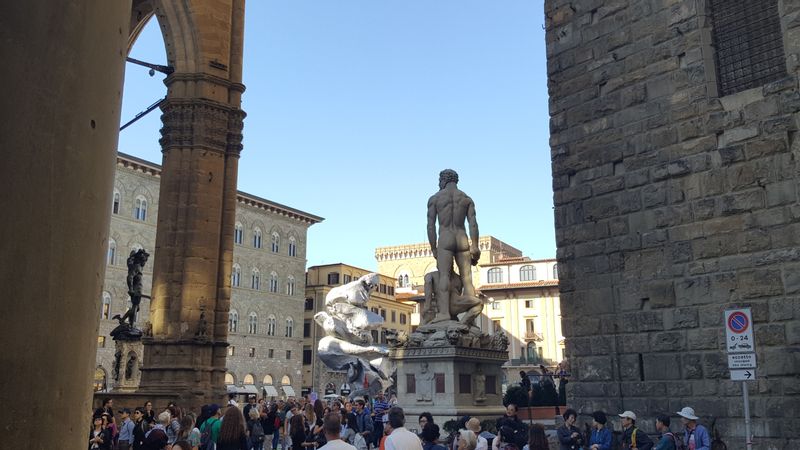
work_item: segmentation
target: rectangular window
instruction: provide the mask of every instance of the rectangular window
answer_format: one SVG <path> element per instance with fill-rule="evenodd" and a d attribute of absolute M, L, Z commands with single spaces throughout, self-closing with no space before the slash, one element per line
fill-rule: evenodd
<path fill-rule="evenodd" d="M 777 0 L 750 0 L 746 1 L 710 0 L 713 39 L 720 95 L 724 96 L 763 85 L 786 76 L 785 56 Z"/>
<path fill-rule="evenodd" d="M 344 275 L 343 278 L 343 283 L 346 284 L 351 282 L 352 280 L 352 276 L 350 275 Z"/>
<path fill-rule="evenodd" d="M 339 283 L 339 273 L 329 273 L 328 276 L 328 280 L 327 284 L 330 285 L 338 285 Z"/>
<path fill-rule="evenodd" d="M 534 308 L 534 301 L 529 299 L 527 300 L 525 300 L 525 308 L 530 309 Z"/>
<path fill-rule="evenodd" d="M 235 347 L 233 346 L 229 346 L 228 349 L 228 356 L 234 356 L 235 354 Z"/>
<path fill-rule="evenodd" d="M 500 320 L 494 320 L 492 321 L 493 325 L 493 332 L 496 333 L 500 331 L 502 331 L 501 322 Z"/>
<path fill-rule="evenodd" d="M 396 313 L 395 311 L 391 311 L 390 318 L 391 316 L 391 322 L 396 322 Z"/>
<path fill-rule="evenodd" d="M 393 296 L 394 294 L 394 287 L 392 286 L 388 286 L 388 294 Z"/>
<path fill-rule="evenodd" d="M 313 311 L 314 307 L 314 299 L 312 298 L 306 298 L 305 301 L 305 310 L 308 311 Z"/>
<path fill-rule="evenodd" d="M 386 314 L 386 310 L 385 309 L 381 309 L 380 311 L 380 315 L 385 321 L 387 316 Z"/>
<path fill-rule="evenodd" d="M 286 359 L 289 360 L 291 359 L 291 350 L 286 350 Z"/>
<path fill-rule="evenodd" d="M 256 349 L 253 347 L 252 346 L 249 350 L 249 356 L 251 357 L 255 357 Z"/>
<path fill-rule="evenodd" d="M 311 365 L 312 361 L 312 350 L 309 346 L 305 346 L 303 349 L 303 365 Z"/>
<path fill-rule="evenodd" d="M 535 332 L 535 323 L 534 319 L 526 319 L 526 331 L 531 333 Z"/>
<path fill-rule="evenodd" d="M 502 305 L 501 304 L 499 301 L 493 301 L 491 304 L 492 310 L 498 310 L 502 309 Z"/>
<path fill-rule="evenodd" d="M 400 313 L 400 318 L 399 316 L 400 323 L 401 325 L 405 325 L 407 322 L 407 318 L 406 314 L 402 313 Z"/>
<path fill-rule="evenodd" d="M 382 283 L 379 286 L 380 293 L 386 294 L 387 292 L 387 285 Z"/>
<path fill-rule="evenodd" d="M 472 379 L 471 374 L 459 374 L 459 394 L 469 394 L 473 391 L 471 389 Z"/>
<path fill-rule="evenodd" d="M 304 321 L 303 330 L 303 338 L 307 338 L 311 336 L 311 324 L 310 320 L 306 320 Z"/>
<path fill-rule="evenodd" d="M 268 349 L 268 358 L 274 358 L 274 349 Z"/>
<path fill-rule="evenodd" d="M 98 348 L 105 348 L 106 338 L 105 336 L 98 336 L 98 339 L 97 344 Z"/>
<path fill-rule="evenodd" d="M 445 393 L 445 374 L 443 373 L 435 373 L 434 375 L 435 387 L 435 393 Z"/>
<path fill-rule="evenodd" d="M 495 375 L 487 375 L 485 378 L 485 393 L 488 394 L 497 394 L 497 380 Z"/>
<path fill-rule="evenodd" d="M 412 394 L 416 393 L 416 389 L 415 376 L 414 374 L 406 374 L 406 392 L 410 394 Z"/>

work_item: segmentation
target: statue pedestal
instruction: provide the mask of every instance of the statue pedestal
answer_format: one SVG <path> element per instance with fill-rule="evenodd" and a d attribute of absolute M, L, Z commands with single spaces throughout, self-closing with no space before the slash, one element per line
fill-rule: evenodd
<path fill-rule="evenodd" d="M 403 407 L 407 417 L 415 417 L 423 412 L 430 412 L 438 423 L 468 415 L 482 419 L 500 417 L 506 411 L 502 404 L 501 382 L 503 374 L 501 365 L 509 359 L 506 351 L 492 349 L 456 346 L 421 346 L 396 348 L 391 351 L 390 358 L 396 366 L 398 404 Z M 408 420 L 409 428 L 414 428 L 415 421 Z"/>
<path fill-rule="evenodd" d="M 112 392 L 133 392 L 138 389 L 141 379 L 141 356 L 143 352 L 143 346 L 140 339 L 115 339 L 115 356 L 114 369 L 112 374 L 113 378 Z"/>

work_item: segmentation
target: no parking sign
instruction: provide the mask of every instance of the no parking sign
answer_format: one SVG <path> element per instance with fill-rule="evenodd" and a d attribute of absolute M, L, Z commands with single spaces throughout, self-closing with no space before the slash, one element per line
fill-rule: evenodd
<path fill-rule="evenodd" d="M 755 351 L 755 344 L 753 336 L 751 308 L 743 308 L 739 309 L 725 310 L 726 338 L 726 346 L 728 353 L 742 353 Z"/>

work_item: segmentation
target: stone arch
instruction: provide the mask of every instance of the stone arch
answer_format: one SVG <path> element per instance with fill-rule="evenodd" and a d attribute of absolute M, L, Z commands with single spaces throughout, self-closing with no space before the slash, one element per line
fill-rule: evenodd
<path fill-rule="evenodd" d="M 198 71 L 199 67 L 197 59 L 200 54 L 198 28 L 193 20 L 196 14 L 191 11 L 190 2 L 186 1 L 173 2 L 160 0 L 136 0 L 132 1 L 131 20 L 128 43 L 128 52 L 129 54 L 138 37 L 151 18 L 155 16 L 158 21 L 164 43 L 168 65 L 174 67 L 176 72 L 193 73 Z"/>

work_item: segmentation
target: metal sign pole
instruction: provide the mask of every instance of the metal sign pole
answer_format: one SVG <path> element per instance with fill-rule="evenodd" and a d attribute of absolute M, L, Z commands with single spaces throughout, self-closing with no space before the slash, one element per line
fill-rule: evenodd
<path fill-rule="evenodd" d="M 747 382 L 742 380 L 742 387 L 744 406 L 745 423 L 746 445 L 746 450 L 752 450 L 752 443 L 751 426 L 750 413 L 748 391 Z"/>

